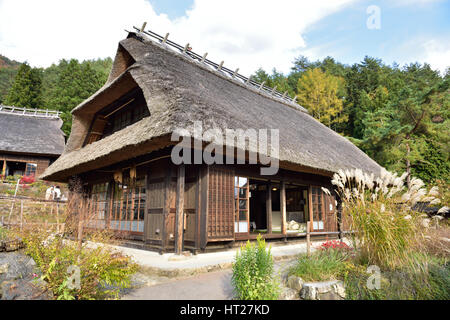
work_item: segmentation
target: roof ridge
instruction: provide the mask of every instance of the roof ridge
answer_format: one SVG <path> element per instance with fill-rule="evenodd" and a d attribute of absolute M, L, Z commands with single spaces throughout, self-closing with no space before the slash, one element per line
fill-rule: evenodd
<path fill-rule="evenodd" d="M 226 78 L 234 83 L 244 87 L 252 92 L 257 93 L 272 100 L 282 103 L 296 110 L 309 114 L 307 110 L 296 102 L 296 97 L 292 98 L 293 99 L 286 97 L 287 91 L 283 94 L 276 90 L 276 86 L 272 88 L 265 86 L 265 82 L 261 83 L 251 80 L 251 76 L 248 78 L 238 73 L 239 68 L 234 71 L 223 66 L 224 61 L 218 64 L 210 60 L 206 59 L 207 53 L 202 56 L 192 51 L 188 42 L 184 47 L 168 39 L 169 32 L 163 37 L 149 30 L 145 31 L 134 26 L 132 27 L 139 32 L 126 31 L 135 38 L 141 42 L 148 41 L 159 46 L 160 47 L 167 50 L 170 48 L 175 49 L 169 51 L 185 58 L 189 58 L 197 64 L 200 63 L 208 66 L 207 70 L 215 74 Z M 154 41 L 152 38 L 156 39 L 158 41 Z"/>
<path fill-rule="evenodd" d="M 26 108 L 11 106 L 7 106 L 0 104 L 0 113 L 3 114 L 13 114 L 18 116 L 22 116 L 38 118 L 53 119 L 60 119 L 60 114 L 62 113 L 61 111 L 45 109 L 38 109 Z"/>

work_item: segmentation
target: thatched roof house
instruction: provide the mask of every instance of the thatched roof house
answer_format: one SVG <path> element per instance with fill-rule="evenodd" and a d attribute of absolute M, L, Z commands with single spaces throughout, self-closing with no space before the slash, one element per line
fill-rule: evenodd
<path fill-rule="evenodd" d="M 271 188 L 283 197 L 287 184 L 292 183 L 292 194 L 303 204 L 292 209 L 292 217 L 298 216 L 297 222 L 313 221 L 313 205 L 312 194 L 320 194 L 320 210 L 326 207 L 334 213 L 334 204 L 326 205 L 321 191 L 311 189 L 314 185 L 330 187 L 330 176 L 339 169 L 360 168 L 367 172 L 380 173 L 380 166 L 349 141 L 314 119 L 305 109 L 274 91 L 267 90 L 251 81 L 231 73 L 220 65 L 208 63 L 190 51 L 175 49 L 164 40 L 154 41 L 141 32 L 129 34 L 127 39 L 120 41 L 118 49 L 108 81 L 101 89 L 74 109 L 72 131 L 63 155 L 48 168 L 42 177 L 49 180 L 66 181 L 73 176 L 81 177 L 86 184 L 91 186 L 102 177 L 106 194 L 110 194 L 113 203 L 114 183 L 123 183 L 118 177 L 123 168 L 145 168 L 143 175 L 147 180 L 147 194 L 153 187 L 148 181 L 157 181 L 159 174 L 152 175 L 144 163 L 170 155 L 170 150 L 177 142 L 170 141 L 171 134 L 179 128 L 192 129 L 195 123 L 201 123 L 204 131 L 211 129 L 279 129 L 279 157 L 280 173 L 264 182 L 252 172 L 257 165 L 241 170 L 242 166 L 220 165 L 200 167 L 189 173 L 193 179 L 219 179 L 220 183 L 230 183 L 242 176 L 250 178 L 245 185 L 252 190 L 266 190 L 264 194 L 270 194 L 268 184 L 278 186 Z M 237 220 L 233 219 L 237 209 L 231 192 L 231 208 L 205 212 L 204 222 L 192 223 L 192 241 L 197 246 L 203 247 L 213 239 L 227 240 L 236 239 L 236 234 L 242 234 Z M 137 225 L 135 232 L 143 234 L 144 241 L 162 243 L 163 248 L 172 242 L 167 231 L 162 236 L 157 232 L 159 224 L 170 219 L 170 204 L 161 205 L 162 217 L 155 218 L 157 214 L 142 214 L 146 227 Z M 260 212 L 253 215 L 257 229 L 267 229 L 271 235 L 274 228 L 272 218 L 280 220 L 282 236 L 286 236 L 286 213 L 283 208 L 283 198 L 276 209 L 259 203 L 252 206 L 268 212 L 266 217 L 260 218 Z M 211 228 L 214 215 L 221 215 L 220 221 L 229 221 L 222 231 L 209 229 L 207 236 L 196 228 Z M 168 158 L 161 168 L 163 182 L 167 172 L 185 180 L 183 172 L 176 173 Z M 197 190 L 198 211 L 202 201 L 204 206 L 211 205 L 213 200 L 201 200 L 204 191 Z M 245 150 L 258 153 L 258 143 L 250 141 Z M 240 225 L 249 232 L 253 214 L 247 211 L 247 228 L 242 221 Z M 320 223 L 316 224 L 316 229 L 324 229 L 324 219 L 320 216 Z M 164 200 L 164 192 L 169 192 L 171 182 L 167 181 L 167 190 L 163 188 L 160 195 Z M 280 211 L 281 218 L 273 218 L 271 211 Z M 121 126 L 124 117 L 135 119 Z M 211 140 L 198 136 L 206 145 Z M 143 106 L 137 117 L 132 116 Z M 293 188 L 295 180 L 301 184 Z M 108 217 L 115 213 L 104 212 Z"/>
<path fill-rule="evenodd" d="M 1 130 L 0 139 L 0 168 L 2 175 L 27 174 L 32 173 L 38 175 L 42 174 L 49 164 L 61 155 L 64 150 L 65 140 L 65 136 L 61 129 L 62 121 L 59 117 L 57 112 L 42 110 L 27 109 L 0 105 L 0 126 Z"/>

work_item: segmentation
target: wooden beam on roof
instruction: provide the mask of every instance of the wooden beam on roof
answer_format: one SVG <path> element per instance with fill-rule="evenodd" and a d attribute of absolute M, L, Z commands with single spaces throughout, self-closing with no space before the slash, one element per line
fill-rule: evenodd
<path fill-rule="evenodd" d="M 162 42 L 164 44 L 166 44 L 167 41 L 169 36 L 169 32 L 168 34 L 167 32 Z"/>
<path fill-rule="evenodd" d="M 140 32 L 143 32 L 147 24 L 147 22 L 144 22 L 140 30 Z"/>
<path fill-rule="evenodd" d="M 178 167 L 177 181 L 176 196 L 176 203 L 175 226 L 175 254 L 181 254 L 183 250 L 183 243 L 184 221 L 184 201 L 185 179 L 185 167 L 183 164 Z"/>

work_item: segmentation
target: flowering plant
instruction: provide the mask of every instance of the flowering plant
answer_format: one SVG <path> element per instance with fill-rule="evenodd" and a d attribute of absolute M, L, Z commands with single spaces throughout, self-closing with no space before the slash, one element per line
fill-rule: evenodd
<path fill-rule="evenodd" d="M 31 175 L 27 176 L 23 176 L 20 180 L 20 184 L 30 184 L 35 182 L 35 178 L 34 175 Z"/>
<path fill-rule="evenodd" d="M 323 250 L 330 249 L 350 249 L 350 248 L 345 242 L 338 240 L 333 240 L 329 241 L 323 242 L 320 248 Z"/>

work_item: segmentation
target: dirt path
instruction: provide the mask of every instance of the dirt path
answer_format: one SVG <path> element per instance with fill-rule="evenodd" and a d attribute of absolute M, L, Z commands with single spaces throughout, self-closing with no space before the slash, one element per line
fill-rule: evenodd
<path fill-rule="evenodd" d="M 182 279 L 168 279 L 163 283 L 145 286 L 131 291 L 122 297 L 123 300 L 229 300 L 233 298 L 233 289 L 231 283 L 231 279 L 232 271 L 229 269 L 220 271 L 205 273 Z M 281 261 L 274 264 L 274 272 L 276 276 L 282 277 L 286 270 L 292 263 L 292 261 Z"/>

